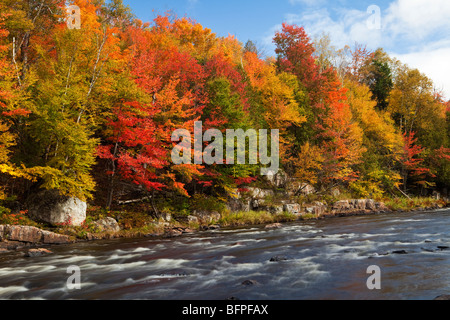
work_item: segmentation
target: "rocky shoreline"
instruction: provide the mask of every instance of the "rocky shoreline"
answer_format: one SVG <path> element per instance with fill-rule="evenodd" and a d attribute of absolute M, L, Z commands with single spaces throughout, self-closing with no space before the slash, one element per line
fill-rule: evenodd
<path fill-rule="evenodd" d="M 97 222 L 103 232 L 96 234 L 88 234 L 85 239 L 79 239 L 75 237 L 43 230 L 32 226 L 10 225 L 0 225 L 0 254 L 15 251 L 28 250 L 24 256 L 31 257 L 47 254 L 51 252 L 40 247 L 70 244 L 78 242 L 124 238 L 147 238 L 151 237 L 172 238 L 188 234 L 219 229 L 224 226 L 212 223 L 221 219 L 217 212 L 199 212 L 187 218 L 188 222 L 200 222 L 199 228 L 193 229 L 188 226 L 164 222 L 161 232 L 147 234 L 140 232 L 126 234 L 121 231 L 116 221 L 110 217 Z M 317 202 L 307 205 L 301 205 L 293 203 L 285 203 L 274 205 L 261 205 L 252 209 L 267 210 L 273 214 L 285 212 L 295 216 L 298 221 L 365 215 L 386 214 L 399 211 L 390 210 L 384 203 L 375 201 L 371 199 L 355 199 L 351 200 L 341 200 L 329 207 L 323 203 Z M 268 229 L 280 228 L 283 224 L 277 223 L 262 224 L 261 227 Z M 443 206 L 436 205 L 431 208 L 418 208 L 412 211 L 426 211 L 439 209 Z M 248 208 L 252 208 L 251 201 Z"/>

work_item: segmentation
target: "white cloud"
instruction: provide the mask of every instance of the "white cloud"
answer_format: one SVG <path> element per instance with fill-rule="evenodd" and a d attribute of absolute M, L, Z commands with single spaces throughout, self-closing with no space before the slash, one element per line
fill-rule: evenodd
<path fill-rule="evenodd" d="M 446 99 L 450 99 L 450 79 L 449 75 L 450 69 L 450 47 L 444 47 L 444 48 L 428 50 L 419 52 L 415 52 L 404 54 L 389 53 L 394 57 L 407 64 L 409 67 L 418 69 L 422 73 L 426 74 L 429 78 L 433 80 L 436 89 L 443 90 Z"/>
<path fill-rule="evenodd" d="M 450 0 L 394 0 L 381 14 L 381 29 L 372 29 L 368 27 L 368 21 L 371 16 L 370 12 L 358 10 L 351 8 L 334 6 L 302 8 L 302 13 L 290 13 L 285 15 L 285 21 L 289 23 L 304 26 L 309 35 L 313 38 L 324 33 L 329 34 L 334 46 L 341 48 L 347 45 L 352 46 L 356 42 L 364 45 L 373 50 L 382 47 L 403 62 L 414 68 L 418 69 L 432 79 L 438 89 L 443 89 L 447 98 L 450 98 L 450 31 Z M 273 48 L 272 39 L 275 31 L 281 29 L 281 24 L 271 28 L 263 40 L 264 44 Z M 292 4 L 310 4 L 311 0 L 288 0 Z"/>
<path fill-rule="evenodd" d="M 444 34 L 448 36 L 448 30 L 450 27 L 450 1 L 446 0 L 395 0 L 386 11 L 384 19 L 386 26 L 392 37 L 396 37 L 401 36 L 406 37 L 412 40 L 426 40 L 426 37 L 430 36 L 434 33 Z"/>

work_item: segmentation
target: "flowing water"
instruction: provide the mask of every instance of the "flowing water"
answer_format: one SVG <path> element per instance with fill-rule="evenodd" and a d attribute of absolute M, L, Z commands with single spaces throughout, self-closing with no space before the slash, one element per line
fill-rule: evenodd
<path fill-rule="evenodd" d="M 442 294 L 450 294 L 450 251 L 445 247 L 450 247 L 450 211 L 443 210 L 430 213 L 414 213 L 343 218 L 287 224 L 280 229 L 268 230 L 259 227 L 199 233 L 174 239 L 150 239 L 89 242 L 51 248 L 54 254 L 35 258 L 25 258 L 22 253 L 12 253 L 0 255 L 0 299 L 152 299 L 175 300 L 222 300 L 233 297 L 245 300 L 349 299 L 423 299 L 430 300 Z M 381 290 L 369 290 L 366 283 L 370 275 L 366 271 L 372 264 L 381 268 Z M 72 275 L 66 272 L 69 266 L 79 266 L 81 274 L 81 290 L 69 290 L 66 281 Z M 285 256 L 288 260 L 276 262 L 269 261 L 273 256 Z M 253 285 L 243 285 L 244 280 L 253 280 Z M 394 254 L 394 250 L 404 254 Z"/>

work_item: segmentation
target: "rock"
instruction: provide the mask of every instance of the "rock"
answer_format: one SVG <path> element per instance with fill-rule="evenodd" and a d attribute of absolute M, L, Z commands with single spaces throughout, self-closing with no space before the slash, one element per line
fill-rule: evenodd
<path fill-rule="evenodd" d="M 54 225 L 59 225 L 63 224 L 73 226 L 81 226 L 86 219 L 86 215 L 87 203 L 77 198 L 60 195 L 57 190 L 43 190 L 32 196 L 31 195 L 27 201 L 27 205 L 30 217 L 36 220 L 45 222 Z"/>
<path fill-rule="evenodd" d="M 310 195 L 315 193 L 316 191 L 314 187 L 308 184 L 299 182 L 300 181 L 293 181 L 290 183 L 288 183 L 287 188 L 287 192 L 289 196 L 295 196 L 299 194 L 302 195 Z"/>
<path fill-rule="evenodd" d="M 2 241 L 4 237 L 5 226 L 4 225 L 0 225 L 0 241 Z"/>
<path fill-rule="evenodd" d="M 161 216 L 162 219 L 167 222 L 171 222 L 172 220 L 172 215 L 170 213 L 164 212 L 166 213 L 162 213 Z"/>
<path fill-rule="evenodd" d="M 257 199 L 262 200 L 267 198 L 268 197 L 273 197 L 274 195 L 274 191 L 269 189 L 251 188 L 247 188 L 249 196 L 254 199 Z"/>
<path fill-rule="evenodd" d="M 42 231 L 43 237 L 42 243 L 47 244 L 63 244 L 72 243 L 72 242 L 69 236 L 57 234 L 52 232 L 46 231 Z"/>
<path fill-rule="evenodd" d="M 320 202 L 314 202 L 313 205 L 314 211 L 314 215 L 315 213 L 317 217 L 324 215 L 327 209 L 327 207 L 324 203 Z"/>
<path fill-rule="evenodd" d="M 441 194 L 439 192 L 435 191 L 433 191 L 432 196 L 434 199 L 439 200 L 441 199 Z"/>
<path fill-rule="evenodd" d="M 349 201 L 347 200 L 343 200 L 336 202 L 333 206 L 333 210 L 342 211 L 344 211 L 352 209 L 352 206 L 351 206 Z"/>
<path fill-rule="evenodd" d="M 199 221 L 198 217 L 190 215 L 187 217 L 188 223 L 194 223 L 198 224 L 199 222 Z"/>
<path fill-rule="evenodd" d="M 241 283 L 241 284 L 245 286 L 249 286 L 258 285 L 259 283 L 257 281 L 253 280 L 246 280 Z"/>
<path fill-rule="evenodd" d="M 259 209 L 259 211 L 265 211 L 270 213 L 274 215 L 278 215 L 283 213 L 284 211 L 284 205 L 271 205 L 269 206 L 261 206 Z"/>
<path fill-rule="evenodd" d="M 238 212 L 242 211 L 243 212 L 247 212 L 251 210 L 251 200 L 247 200 L 231 198 L 231 199 L 228 200 L 226 205 L 228 210 L 232 212 Z"/>
<path fill-rule="evenodd" d="M 341 190 L 340 192 L 339 188 L 332 188 L 331 191 L 331 195 L 334 197 L 339 197 L 341 194 Z"/>
<path fill-rule="evenodd" d="M 395 250 L 397 251 L 393 251 L 392 254 L 395 254 L 404 255 L 409 253 L 405 250 Z"/>
<path fill-rule="evenodd" d="M 438 246 L 437 248 L 442 251 L 450 249 L 450 247 L 446 246 Z"/>
<path fill-rule="evenodd" d="M 9 241 L 16 241 L 26 243 L 33 243 L 56 244 L 63 244 L 72 243 L 72 242 L 69 236 L 57 234 L 52 232 L 42 230 L 34 227 L 28 226 L 22 226 L 16 225 L 12 226 L 8 225 L 4 227 L 4 237 Z"/>
<path fill-rule="evenodd" d="M 371 211 L 375 211 L 377 210 L 377 206 L 375 201 L 372 199 L 368 199 L 366 202 L 366 208 L 364 208 Z"/>
<path fill-rule="evenodd" d="M 260 202 L 261 200 L 256 199 L 252 199 L 250 203 L 251 210 L 257 210 L 261 207 Z"/>
<path fill-rule="evenodd" d="M 324 203 L 320 202 L 314 202 L 313 204 L 309 205 L 307 205 L 305 209 L 306 213 L 316 215 L 316 217 L 319 217 L 324 215 L 327 209 L 327 207 Z"/>
<path fill-rule="evenodd" d="M 384 203 L 380 202 L 376 202 L 376 209 L 379 211 L 388 211 L 388 209 L 386 205 Z"/>
<path fill-rule="evenodd" d="M 449 301 L 450 299 L 450 295 L 442 295 L 437 297 L 433 300 L 438 301 Z"/>
<path fill-rule="evenodd" d="M 265 226 L 265 229 L 278 229 L 282 227 L 283 226 L 279 223 L 273 223 L 275 224 L 270 224 Z"/>
<path fill-rule="evenodd" d="M 4 237 L 10 241 L 15 241 L 33 243 L 39 243 L 43 241 L 43 231 L 37 228 L 29 226 L 16 226 L 6 225 L 5 230 Z"/>
<path fill-rule="evenodd" d="M 172 229 L 172 230 L 167 231 L 165 235 L 166 238 L 172 238 L 182 236 L 183 232 L 179 230 Z"/>
<path fill-rule="evenodd" d="M 227 298 L 226 300 L 233 301 L 239 301 L 240 299 L 236 297 L 229 297 L 231 298 Z"/>
<path fill-rule="evenodd" d="M 209 226 L 203 226 L 202 230 L 203 229 L 205 231 L 209 231 L 220 230 L 220 226 L 218 225 L 211 225 Z"/>
<path fill-rule="evenodd" d="M 362 200 L 356 200 L 355 205 L 355 209 L 363 211 L 366 210 L 366 204 L 367 200 L 360 199 Z"/>
<path fill-rule="evenodd" d="M 314 212 L 314 207 L 308 207 L 305 209 L 307 214 L 313 214 Z"/>
<path fill-rule="evenodd" d="M 302 214 L 302 209 L 300 204 L 294 203 L 292 204 L 284 204 L 283 209 L 284 212 L 287 212 L 291 214 L 296 215 L 298 216 Z"/>
<path fill-rule="evenodd" d="M 221 216 L 218 212 L 214 211 L 213 212 L 203 211 L 194 211 L 193 216 L 197 217 L 199 219 L 200 223 L 208 225 L 212 223 L 218 222 L 221 218 Z"/>
<path fill-rule="evenodd" d="M 47 254 L 51 254 L 53 253 L 49 250 L 41 248 L 37 249 L 32 249 L 28 250 L 28 251 L 25 255 L 25 257 L 37 257 L 42 256 Z"/>
<path fill-rule="evenodd" d="M 281 170 L 277 171 L 279 172 L 270 171 L 267 175 L 264 176 L 265 178 L 273 187 L 280 188 L 285 186 L 288 180 L 288 178 L 285 172 Z"/>
<path fill-rule="evenodd" d="M 107 218 L 99 220 L 94 223 L 100 230 L 100 232 L 118 232 L 121 230 L 119 225 L 117 221 L 114 218 L 108 217 Z"/>
<path fill-rule="evenodd" d="M 273 257 L 270 259 L 270 262 L 277 262 L 289 260 L 288 259 L 286 256 L 282 256 L 278 255 Z"/>
<path fill-rule="evenodd" d="M 7 249 L 1 248 L 0 249 L 0 254 L 5 253 L 9 252 L 8 251 Z"/>

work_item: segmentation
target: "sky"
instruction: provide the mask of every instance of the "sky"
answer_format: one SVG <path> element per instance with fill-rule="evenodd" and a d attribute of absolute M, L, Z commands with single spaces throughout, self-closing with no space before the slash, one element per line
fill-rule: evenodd
<path fill-rule="evenodd" d="M 209 0 L 124 0 L 124 3 L 130 6 L 137 17 L 145 22 L 150 21 L 158 14 L 163 14 L 170 9 L 180 17 L 185 16 L 190 17 L 220 36 L 234 35 L 243 43 L 251 39 L 267 55 L 274 55 L 274 47 L 272 39 L 276 31 L 280 29 L 283 22 L 294 23 L 305 28 L 312 39 L 325 33 L 329 35 L 335 48 L 342 48 L 346 45 L 352 46 L 356 43 L 366 45 L 368 49 L 373 50 L 382 47 L 390 56 L 395 57 L 412 68 L 416 68 L 433 80 L 436 88 L 443 91 L 446 98 L 450 100 L 450 0 L 362 0 L 358 1 L 342 0 L 229 0 L 225 1 Z"/>

